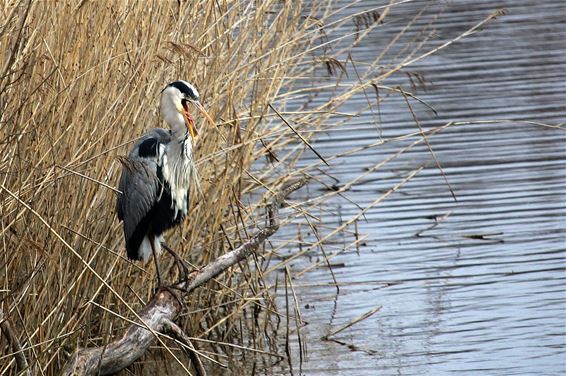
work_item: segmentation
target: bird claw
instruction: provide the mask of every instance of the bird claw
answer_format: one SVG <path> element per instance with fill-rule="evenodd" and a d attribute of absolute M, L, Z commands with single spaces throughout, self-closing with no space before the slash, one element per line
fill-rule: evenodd
<path fill-rule="evenodd" d="M 162 243 L 163 248 L 174 257 L 180 276 L 180 280 L 174 285 L 178 285 L 180 283 L 188 280 L 189 272 L 189 266 L 187 262 L 183 259 L 173 250 L 166 244 Z"/>

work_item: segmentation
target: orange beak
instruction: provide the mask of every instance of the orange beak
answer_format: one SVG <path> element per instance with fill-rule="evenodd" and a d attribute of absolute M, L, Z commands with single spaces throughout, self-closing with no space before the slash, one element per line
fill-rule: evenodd
<path fill-rule="evenodd" d="M 188 103 L 184 101 L 183 106 L 183 114 L 190 134 L 193 139 L 198 135 L 198 131 L 195 124 L 194 120 L 191 115 L 188 109 Z M 197 108 L 202 115 L 213 125 L 215 124 L 213 119 L 199 102 L 193 102 Z"/>

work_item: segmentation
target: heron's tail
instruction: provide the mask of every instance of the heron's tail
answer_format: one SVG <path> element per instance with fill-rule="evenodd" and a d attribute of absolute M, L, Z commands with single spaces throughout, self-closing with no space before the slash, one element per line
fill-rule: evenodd
<path fill-rule="evenodd" d="M 137 255 L 139 260 L 143 260 L 145 264 L 149 261 L 153 254 L 154 249 L 158 257 L 162 251 L 161 242 L 164 240 L 162 234 L 158 235 L 145 235 L 139 247 Z M 151 248 L 153 244 L 153 249 Z"/>

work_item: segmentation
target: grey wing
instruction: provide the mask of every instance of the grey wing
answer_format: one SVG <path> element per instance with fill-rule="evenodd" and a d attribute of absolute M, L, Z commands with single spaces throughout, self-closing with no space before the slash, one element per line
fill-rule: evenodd
<path fill-rule="evenodd" d="M 117 206 L 118 218 L 124 222 L 124 232 L 126 239 L 131 238 L 135 228 L 148 213 L 151 209 L 156 201 L 159 182 L 157 178 L 156 167 L 155 161 L 145 161 L 140 159 L 126 158 L 121 159 L 123 168 L 118 189 L 122 192 L 118 195 Z"/>
<path fill-rule="evenodd" d="M 170 141 L 169 133 L 161 129 L 154 129 L 143 136 L 133 147 L 128 157 L 120 159 L 123 166 L 118 188 L 120 192 L 117 199 L 117 214 L 119 219 L 123 221 L 125 239 L 129 257 L 137 259 L 137 250 L 147 232 L 147 216 L 157 202 L 162 185 L 158 178 L 158 173 L 163 146 Z"/>

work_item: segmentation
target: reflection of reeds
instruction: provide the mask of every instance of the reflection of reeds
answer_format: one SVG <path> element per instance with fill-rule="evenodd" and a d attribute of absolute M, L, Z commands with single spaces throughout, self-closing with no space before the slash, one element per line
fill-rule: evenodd
<path fill-rule="evenodd" d="M 203 194 L 194 194 L 189 218 L 181 229 L 168 234 L 169 245 L 199 267 L 245 241 L 262 218 L 260 207 L 286 181 L 307 175 L 319 175 L 320 160 L 302 169 L 293 169 L 306 147 L 313 134 L 343 125 L 351 115 L 338 112 L 338 107 L 357 93 L 409 65 L 395 65 L 385 72 L 378 59 L 356 74 L 360 83 L 342 91 L 339 83 L 348 68 L 348 62 L 325 54 L 342 39 L 332 31 L 347 22 L 352 23 L 352 44 L 340 47 L 343 53 L 383 22 L 391 8 L 385 7 L 371 17 L 358 14 L 330 23 L 327 18 L 334 15 L 324 9 L 305 9 L 296 2 L 265 1 L 261 2 L 134 2 L 130 4 L 98 2 L 21 2 L 3 10 L 0 32 L 0 185 L 1 236 L 0 308 L 10 316 L 34 374 L 55 375 L 75 346 L 102 345 L 120 334 L 126 322 L 149 299 L 156 285 L 153 270 L 126 261 L 121 229 L 114 212 L 115 188 L 119 166 L 118 156 L 125 155 L 133 140 L 151 127 L 161 126 L 157 110 L 158 94 L 166 83 L 181 78 L 195 83 L 218 126 L 202 131 L 196 150 Z M 180 323 L 191 336 L 201 337 L 200 348 L 218 363 L 231 364 L 232 353 L 262 354 L 273 362 L 284 356 L 274 340 L 280 317 L 263 274 L 284 268 L 288 262 L 267 266 L 263 259 L 255 258 L 253 263 L 231 271 L 196 293 Z M 299 216 L 310 215 L 309 226 L 317 225 L 316 209 L 326 199 L 340 195 L 347 189 L 337 189 L 320 199 L 300 204 L 287 203 Z M 16 365 L 5 342 L 0 342 L 0 373 L 15 373 Z M 154 351 L 147 358 L 161 363 L 178 345 L 164 341 L 171 349 Z M 300 234 L 265 254 L 268 259 L 277 256 L 282 247 L 301 243 Z M 344 230 L 365 213 L 361 214 L 336 230 L 324 228 L 323 241 Z M 327 69 L 330 75 L 312 87 L 306 80 Z M 266 155 L 270 158 L 263 171 L 252 171 L 252 165 Z M 230 344 L 236 332 L 244 331 L 251 340 Z M 261 198 L 251 203 L 243 202 L 243 195 L 252 193 Z M 325 93 L 323 104 L 311 107 L 310 100 Z M 340 156 L 319 156 L 330 163 Z M 380 107 L 368 101 L 366 110 Z M 162 263 L 173 261 L 163 256 Z"/>

